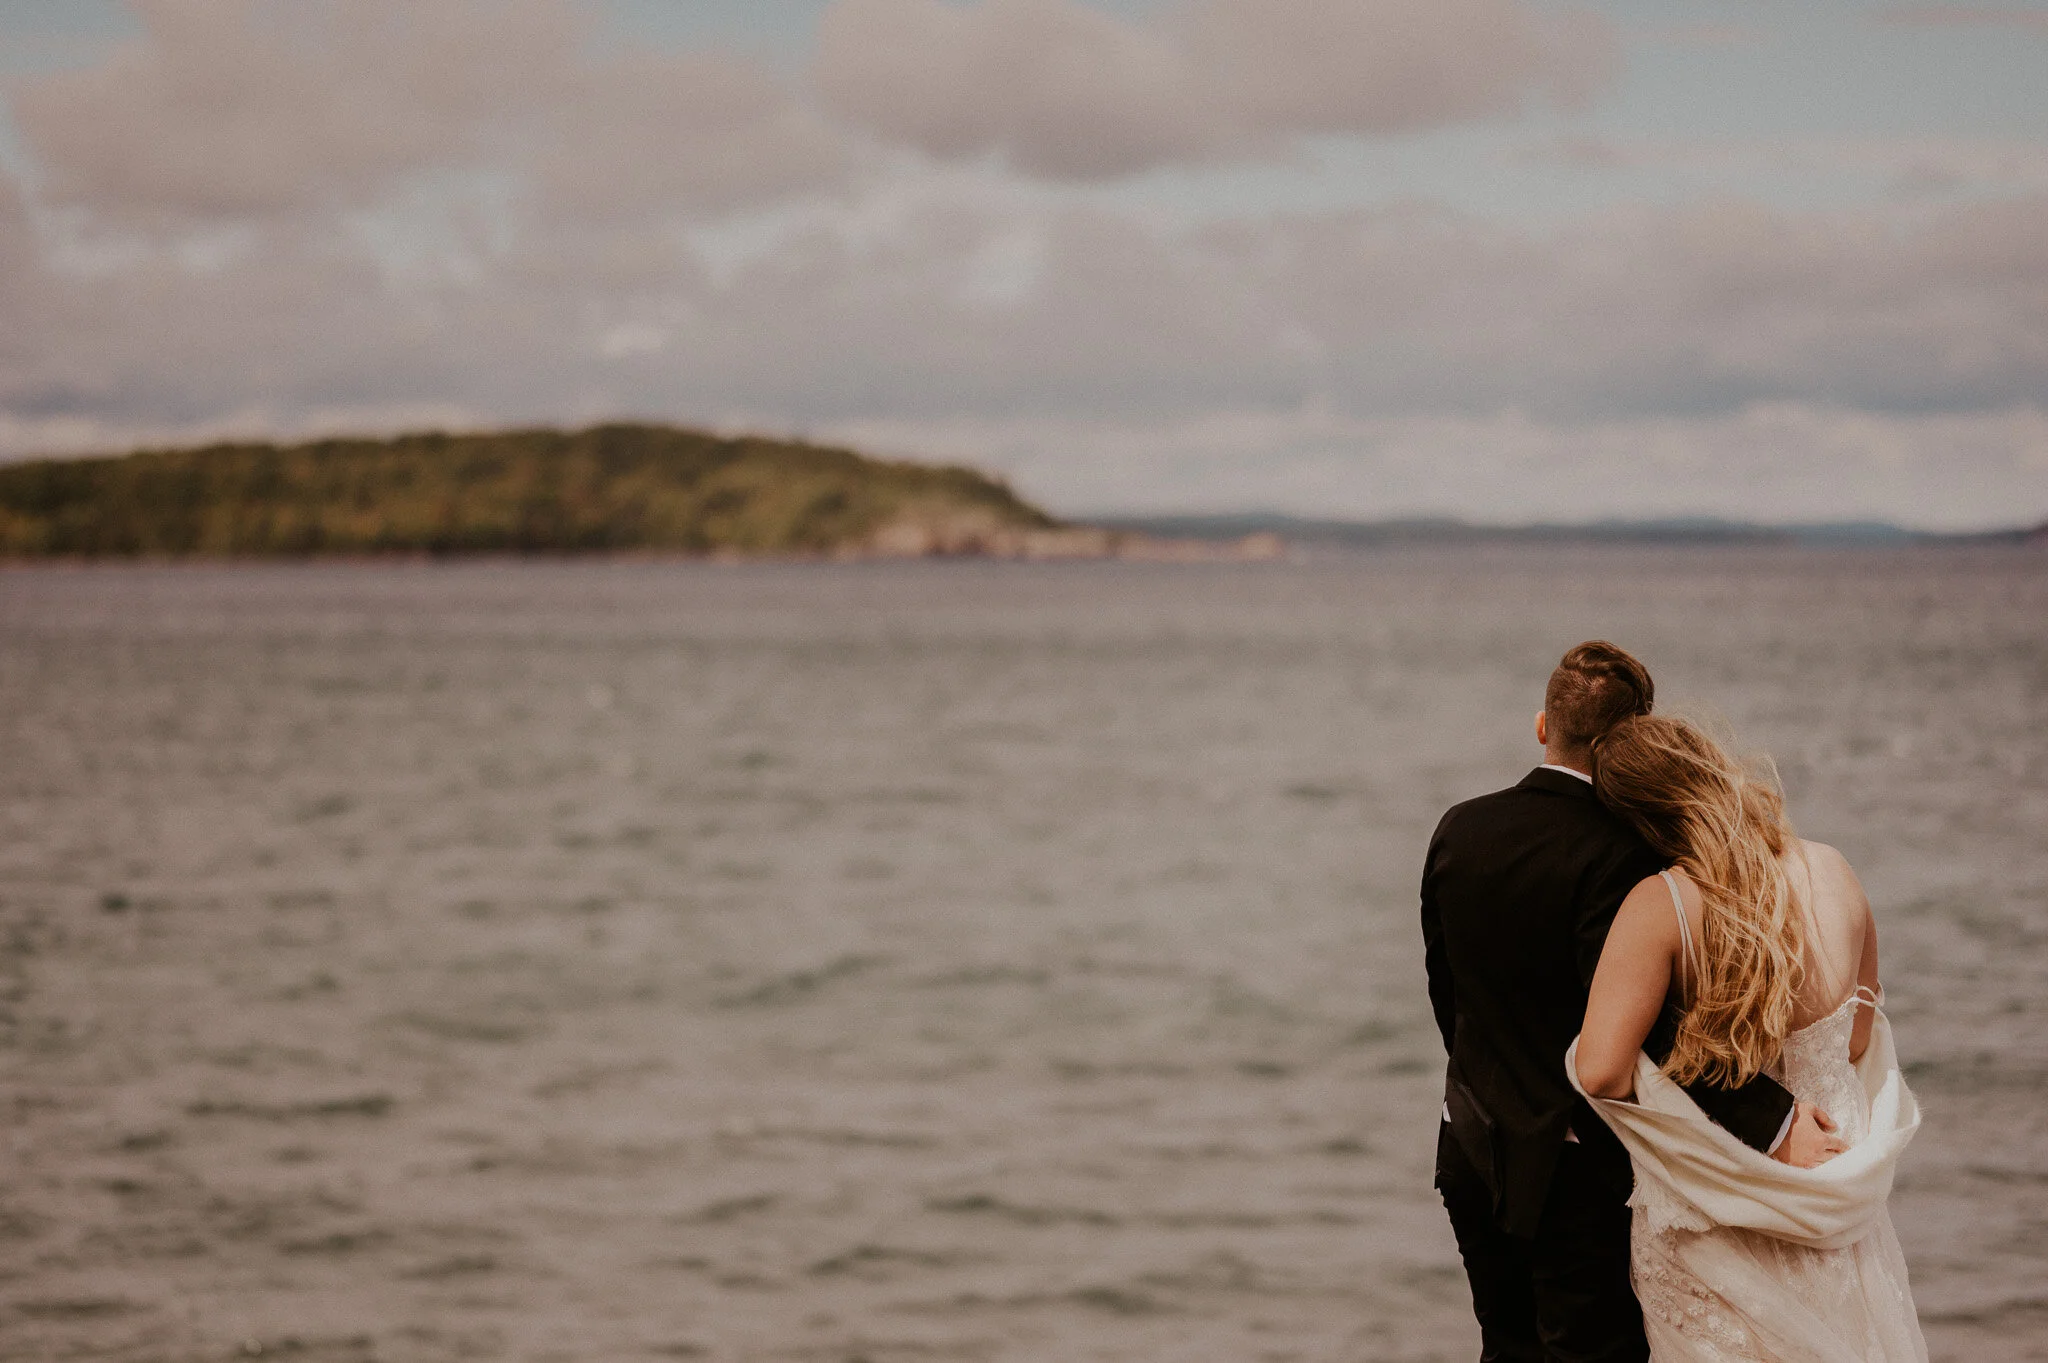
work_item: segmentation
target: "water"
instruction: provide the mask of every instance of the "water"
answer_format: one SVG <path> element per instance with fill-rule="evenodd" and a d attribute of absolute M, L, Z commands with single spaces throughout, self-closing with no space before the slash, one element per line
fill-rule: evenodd
<path fill-rule="evenodd" d="M 1538 758 L 1527 735 L 1549 664 L 1572 641 L 1607 634 L 1644 654 L 1668 697 L 1709 701 L 1781 760 L 1801 830 L 1845 849 L 1877 903 L 1892 1015 L 1928 1115 L 1894 1204 L 1937 1357 L 2048 1358 L 2048 1141 L 2041 1133 L 2048 998 L 2048 559 L 2036 554 L 1549 551 L 1212 567 L 948 564 L 726 567 L 645 563 L 46 569 L 0 572 L 0 1048 L 8 1157 L 0 1169 L 0 1355 L 8 1358 L 402 1360 L 1407 1360 L 1471 1358 L 1477 1339 L 1429 1171 L 1441 1058 L 1423 993 L 1413 895 L 1423 843 L 1444 805 L 1513 780 Z"/>

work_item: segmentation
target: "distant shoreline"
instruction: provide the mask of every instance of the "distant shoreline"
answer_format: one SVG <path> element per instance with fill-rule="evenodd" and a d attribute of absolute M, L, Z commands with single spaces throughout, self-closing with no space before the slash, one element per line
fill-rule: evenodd
<path fill-rule="evenodd" d="M 245 442 L 0 464 L 0 563 L 113 561 L 176 562 L 450 559 L 486 556 L 850 562 L 911 559 L 1092 560 L 1175 563 L 1268 562 L 1338 550 L 1531 546 L 1890 548 L 1959 545 L 2048 546 L 2048 525 L 1969 533 L 1923 532 L 1870 520 L 1775 525 L 1701 517 L 1494 525 L 1437 517 L 1352 521 L 1264 512 L 1056 517 L 1018 496 L 1002 479 L 965 466 L 880 459 L 843 448 L 646 424 L 610 424 L 569 431 L 538 428 L 455 434 L 429 430 L 385 438 L 334 438 L 291 445 Z"/>
<path fill-rule="evenodd" d="M 1179 516 L 1107 515 L 1090 518 L 1089 523 L 1111 529 L 1166 537 L 1231 539 L 1258 533 L 1275 535 L 1292 546 L 1333 548 L 1432 547 L 1477 547 L 1489 545 L 1771 547 L 1882 549 L 1924 546 L 1987 546 L 2048 547 L 2048 520 L 2034 526 L 1970 532 L 1917 531 L 1888 522 L 1853 521 L 1774 524 L 1701 517 L 1590 520 L 1583 522 L 1543 522 L 1515 525 L 1474 523 L 1453 518 L 1408 518 L 1353 521 L 1296 517 L 1272 513 L 1220 514 Z"/>
<path fill-rule="evenodd" d="M 1634 562 L 1657 556 L 1710 558 L 1752 555 L 1897 561 L 1918 556 L 1930 562 L 1974 556 L 2048 560 L 2048 537 L 1929 536 L 1896 542 L 1799 542 L 1787 539 L 1667 540 L 1600 538 L 1484 538 L 1461 541 L 1416 539 L 1371 543 L 1262 541 L 1247 547 L 1234 541 L 1152 540 L 1101 553 L 1022 554 L 969 551 L 930 554 L 792 553 L 708 554 L 666 550 L 395 552 L 240 555 L 74 555 L 0 556 L 0 575 L 118 572 L 139 569 L 197 573 L 249 569 L 441 569 L 566 566 L 669 567 L 715 571 L 755 568 L 840 569 L 970 565 L 1066 567 L 1109 565 L 1162 568 L 1337 564 L 1347 561 L 1472 561 L 1527 558 L 1533 562 L 1561 555 L 1616 556 Z"/>
<path fill-rule="evenodd" d="M 0 464 L 0 563 L 63 561 L 219 562 L 418 558 L 620 556 L 711 560 L 854 561 L 935 558 L 1184 562 L 1261 561 L 1284 557 L 1287 545 L 1274 534 L 1174 536 L 1060 521 L 1020 497 L 1003 480 L 965 466 L 879 459 L 838 447 L 645 424 L 610 424 L 569 431 L 538 428 L 455 434 L 427 430 L 385 438 L 336 438 L 291 444 L 245 442 Z"/>

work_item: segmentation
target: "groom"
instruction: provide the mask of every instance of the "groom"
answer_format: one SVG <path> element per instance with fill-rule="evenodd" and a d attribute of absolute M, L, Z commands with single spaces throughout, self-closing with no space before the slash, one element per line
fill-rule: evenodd
<path fill-rule="evenodd" d="M 1631 1167 L 1619 1141 L 1568 1084 L 1563 1056 L 1582 1023 L 1593 973 L 1614 915 L 1632 887 L 1662 869 L 1661 859 L 1595 797 L 1591 776 L 1593 742 L 1624 717 L 1650 713 L 1655 689 L 1643 664 L 1610 642 L 1592 641 L 1569 650 L 1551 676 L 1535 729 L 1546 759 L 1514 787 L 1456 805 L 1443 818 L 1429 846 L 1420 895 L 1430 999 L 1449 1057 L 1436 1177 L 1467 1272 L 1482 1337 L 1482 1360 L 1647 1360 L 1648 1346 L 1629 1275 Z M 1811 1166 L 1839 1148 L 1814 1112 L 1766 1076 L 1740 1089 L 1686 1088 L 1707 1115 L 1746 1143 L 1787 1162 Z M 1667 1016 L 1645 1046 L 1654 1057 L 1668 1052 L 1675 1018 Z"/>

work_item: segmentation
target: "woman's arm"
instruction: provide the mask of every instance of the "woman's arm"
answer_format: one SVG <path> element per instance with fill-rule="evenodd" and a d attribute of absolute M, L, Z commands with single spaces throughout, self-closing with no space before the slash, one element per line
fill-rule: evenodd
<path fill-rule="evenodd" d="M 1620 1100 L 1632 1096 L 1637 1055 L 1664 1007 L 1679 949 L 1679 937 L 1669 891 L 1660 877 L 1652 876 L 1639 883 L 1623 902 L 1604 945 L 1594 977 L 1576 1057 L 1578 1080 L 1589 1095 Z"/>
<path fill-rule="evenodd" d="M 1873 914 L 1859 882 L 1845 862 L 1844 867 L 1861 903 L 1865 921 L 1857 978 L 1859 988 L 1866 987 L 1874 997 L 1880 988 L 1879 971 L 1878 938 Z M 1850 1040 L 1850 1058 L 1852 1062 L 1860 1060 L 1870 1041 L 1875 1019 L 1874 1007 L 1858 1006 Z"/>

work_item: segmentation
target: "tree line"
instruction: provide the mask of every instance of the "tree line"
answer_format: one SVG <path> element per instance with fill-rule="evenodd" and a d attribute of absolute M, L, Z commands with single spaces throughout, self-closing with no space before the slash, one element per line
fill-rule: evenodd
<path fill-rule="evenodd" d="M 399 553 L 563 553 L 642 550 L 711 554 L 821 554 L 858 548 L 881 527 L 907 517 L 962 514 L 1020 529 L 1049 528 L 1052 519 L 997 480 L 965 467 L 876 460 L 842 449 L 756 437 L 728 437 L 658 425 L 608 424 L 571 432 L 531 429 L 476 434 L 418 433 L 386 439 L 331 439 L 298 444 L 230 443 L 93 458 L 47 459 L 0 465 L 0 555 L 11 557 L 213 557 Z"/>

